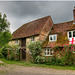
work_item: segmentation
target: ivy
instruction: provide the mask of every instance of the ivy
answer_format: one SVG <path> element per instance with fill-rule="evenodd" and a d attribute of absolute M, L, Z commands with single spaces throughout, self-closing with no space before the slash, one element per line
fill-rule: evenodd
<path fill-rule="evenodd" d="M 69 42 L 69 40 L 67 38 L 67 34 L 63 35 L 61 31 L 61 34 L 60 32 L 56 42 L 54 43 L 58 44 L 56 43 L 64 44 Z"/>

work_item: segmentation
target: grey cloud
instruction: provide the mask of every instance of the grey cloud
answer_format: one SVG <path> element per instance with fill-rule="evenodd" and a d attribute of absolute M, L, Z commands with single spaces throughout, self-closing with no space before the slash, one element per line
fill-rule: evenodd
<path fill-rule="evenodd" d="M 12 32 L 25 23 L 29 22 L 36 19 L 46 16 L 51 15 L 52 18 L 54 23 L 58 23 L 68 21 L 73 20 L 73 9 L 75 5 L 75 2 L 73 1 L 62 1 L 64 2 L 60 1 L 41 1 L 43 2 L 37 1 L 38 2 L 33 1 L 27 2 L 29 1 L 25 2 L 27 1 L 19 1 L 21 2 L 16 1 L 15 3 L 15 1 L 9 2 L 11 1 L 3 2 L 1 0 L 0 5 L 0 12 L 5 13 L 6 13 L 7 16 L 9 21 L 10 21 L 11 25 L 10 27 L 11 31 Z"/>

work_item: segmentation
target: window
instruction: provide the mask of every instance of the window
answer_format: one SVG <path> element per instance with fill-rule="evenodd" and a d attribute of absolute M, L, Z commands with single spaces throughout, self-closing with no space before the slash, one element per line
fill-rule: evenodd
<path fill-rule="evenodd" d="M 75 37 L 75 31 L 73 31 L 73 37 Z"/>
<path fill-rule="evenodd" d="M 75 37 L 75 31 L 69 31 L 68 34 L 68 38 L 71 38 Z"/>
<path fill-rule="evenodd" d="M 57 39 L 57 35 L 55 34 L 56 35 L 51 35 L 49 36 L 49 40 L 50 42 L 58 40 Z"/>
<path fill-rule="evenodd" d="M 18 42 L 18 40 L 15 40 L 16 45 Z"/>
<path fill-rule="evenodd" d="M 31 41 L 34 41 L 34 37 L 31 37 Z"/>
<path fill-rule="evenodd" d="M 45 48 L 44 51 L 44 55 L 47 56 L 53 56 L 53 50 L 50 48 Z"/>

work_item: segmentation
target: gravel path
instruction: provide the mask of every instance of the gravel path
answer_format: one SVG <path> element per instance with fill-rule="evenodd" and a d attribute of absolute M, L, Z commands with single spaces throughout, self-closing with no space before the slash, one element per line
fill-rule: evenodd
<path fill-rule="evenodd" d="M 0 71 L 5 71 L 4 74 L 6 73 L 12 75 L 10 74 L 17 75 L 54 75 L 52 74 L 57 75 L 62 75 L 60 74 L 66 75 L 70 75 L 75 74 L 75 71 L 73 70 L 59 70 L 47 68 L 37 67 L 28 67 L 15 65 L 9 65 L 5 66 L 0 66 Z"/>

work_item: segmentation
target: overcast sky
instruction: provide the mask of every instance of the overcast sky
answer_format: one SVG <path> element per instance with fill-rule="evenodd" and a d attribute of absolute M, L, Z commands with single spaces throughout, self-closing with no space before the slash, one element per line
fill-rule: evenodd
<path fill-rule="evenodd" d="M 73 9 L 75 5 L 75 1 L 71 1 L 73 2 L 69 1 L 60 1 L 62 2 L 56 1 L 52 1 L 54 2 L 50 1 L 45 2 L 47 1 L 43 2 L 45 1 L 38 2 L 40 1 L 34 2 L 35 1 L 29 2 L 23 1 L 17 2 L 19 1 L 15 1 L 9 2 L 11 1 L 4 2 L 0 1 L 0 11 L 3 15 L 5 13 L 7 16 L 7 18 L 11 25 L 10 24 L 10 29 L 12 33 L 14 31 L 21 26 L 26 23 L 37 19 L 43 17 L 50 15 L 51 15 L 52 19 L 54 23 L 59 23 L 73 20 Z"/>

